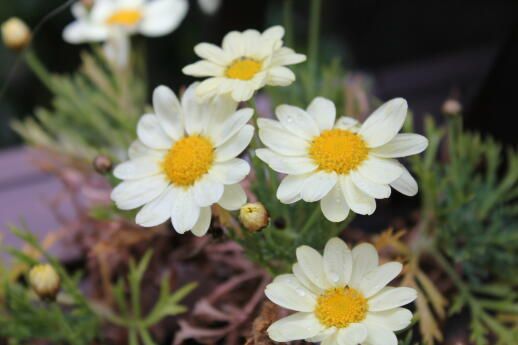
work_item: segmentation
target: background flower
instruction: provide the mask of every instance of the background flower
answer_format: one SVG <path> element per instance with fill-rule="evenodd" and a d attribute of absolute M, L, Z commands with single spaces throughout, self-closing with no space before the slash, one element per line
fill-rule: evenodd
<path fill-rule="evenodd" d="M 224 37 L 221 48 L 212 44 L 206 43 L 198 44 L 194 50 L 203 60 L 187 66 L 182 70 L 185 74 L 197 77 L 210 77 L 201 83 L 197 89 L 197 93 L 201 98 L 206 99 L 222 94 L 230 94 L 235 101 L 247 101 L 252 97 L 255 91 L 267 85 L 278 86 L 288 86 L 296 79 L 294 73 L 285 66 L 300 63 L 306 60 L 305 55 L 296 53 L 291 49 L 283 46 L 282 39 L 285 33 L 284 29 L 279 26 L 275 26 L 261 33 L 255 30 L 247 30 L 243 32 L 232 31 Z"/>

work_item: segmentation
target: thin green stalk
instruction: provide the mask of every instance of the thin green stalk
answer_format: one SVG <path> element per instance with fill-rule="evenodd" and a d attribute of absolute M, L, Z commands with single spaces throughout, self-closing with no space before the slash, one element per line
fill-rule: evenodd
<path fill-rule="evenodd" d="M 315 96 L 314 94 L 316 89 L 317 72 L 318 60 L 319 38 L 320 32 L 320 18 L 321 14 L 322 0 L 311 0 L 310 15 L 310 19 L 308 41 L 308 64 L 310 84 L 310 93 L 307 97 L 311 98 Z"/>
<path fill-rule="evenodd" d="M 25 61 L 40 80 L 49 90 L 53 90 L 53 85 L 50 73 L 46 69 L 36 56 L 32 50 L 28 50 L 24 55 Z"/>
<path fill-rule="evenodd" d="M 294 35 L 293 16 L 293 0 L 284 0 L 283 9 L 283 19 L 284 25 L 286 32 L 286 42 L 287 46 L 292 47 L 293 47 L 294 43 L 294 38 L 293 40 Z"/>
<path fill-rule="evenodd" d="M 315 207 L 310 217 L 307 221 L 305 226 L 304 227 L 300 232 L 302 234 L 303 234 L 310 229 L 319 218 L 320 216 L 320 207 L 316 206 Z"/>

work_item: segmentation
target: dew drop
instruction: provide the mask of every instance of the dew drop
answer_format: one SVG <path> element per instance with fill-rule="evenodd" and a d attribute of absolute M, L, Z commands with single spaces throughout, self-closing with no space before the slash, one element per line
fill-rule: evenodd
<path fill-rule="evenodd" d="M 337 273 L 331 272 L 330 271 L 329 276 L 330 280 L 335 283 L 339 281 L 339 275 Z"/>

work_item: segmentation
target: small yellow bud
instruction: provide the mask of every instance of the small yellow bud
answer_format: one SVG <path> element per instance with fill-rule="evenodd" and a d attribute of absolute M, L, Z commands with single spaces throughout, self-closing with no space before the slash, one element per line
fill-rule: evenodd
<path fill-rule="evenodd" d="M 61 284 L 61 280 L 58 274 L 51 265 L 47 264 L 40 264 L 32 268 L 29 273 L 29 281 L 32 288 L 35 293 L 42 299 L 54 300 L 60 289 Z"/>
<path fill-rule="evenodd" d="M 82 5 L 88 10 L 89 10 L 93 7 L 95 0 L 81 0 Z"/>
<path fill-rule="evenodd" d="M 5 45 L 9 48 L 16 51 L 20 51 L 27 47 L 30 42 L 31 38 L 31 32 L 28 26 L 21 20 L 19 18 L 13 17 L 3 23 L 1 27 L 2 35 L 3 40 Z"/>
<path fill-rule="evenodd" d="M 442 110 L 443 114 L 450 116 L 453 116 L 461 114 L 462 110 L 462 106 L 458 100 L 451 98 L 445 101 L 442 106 Z"/>
<path fill-rule="evenodd" d="M 267 226 L 269 222 L 269 215 L 266 209 L 263 204 L 259 203 L 249 203 L 241 207 L 239 217 L 241 222 L 245 227 L 245 228 L 251 232 L 256 232 L 261 230 Z"/>

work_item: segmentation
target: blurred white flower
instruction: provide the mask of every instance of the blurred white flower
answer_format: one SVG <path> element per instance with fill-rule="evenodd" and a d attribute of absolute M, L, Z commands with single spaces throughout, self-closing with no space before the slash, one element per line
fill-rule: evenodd
<path fill-rule="evenodd" d="M 341 117 L 336 122 L 336 107 L 332 101 L 317 96 L 306 110 L 288 105 L 280 105 L 276 110 L 277 121 L 262 118 L 258 120 L 259 136 L 261 140 L 267 147 L 256 151 L 258 157 L 269 165 L 273 170 L 287 175 L 278 187 L 277 196 L 281 202 L 289 204 L 302 200 L 309 202 L 319 201 L 324 216 L 329 220 L 335 222 L 344 221 L 351 210 L 356 213 L 364 215 L 371 215 L 376 209 L 375 199 L 389 198 L 391 191 L 391 187 L 408 196 L 416 195 L 418 188 L 417 183 L 409 173 L 396 159 L 420 153 L 427 148 L 428 141 L 425 137 L 412 133 L 398 134 L 404 123 L 407 113 L 407 102 L 401 98 L 394 99 L 381 106 L 361 125 L 353 118 Z"/>
<path fill-rule="evenodd" d="M 222 0 L 198 0 L 198 3 L 203 12 L 208 15 L 212 15 L 216 13 L 220 7 L 222 2 Z"/>
<path fill-rule="evenodd" d="M 210 205 L 217 204 L 228 210 L 238 210 L 246 201 L 246 195 L 239 183 L 249 174 L 250 167 L 247 162 L 236 157 L 250 144 L 255 128 L 247 123 L 253 115 L 253 109 L 247 108 L 237 110 L 237 103 L 226 97 L 218 97 L 210 102 L 198 103 L 194 90 L 197 85 L 193 84 L 185 92 L 180 102 L 169 88 L 162 86 L 155 89 L 153 96 L 154 114 L 143 115 L 137 126 L 138 139 L 129 149 L 129 160 L 117 166 L 114 170 L 115 177 L 124 180 L 113 190 L 111 197 L 120 209 L 128 210 L 143 206 L 136 216 L 136 223 L 146 227 L 156 226 L 171 218 L 173 226 L 179 234 L 190 230 L 197 236 L 203 236 L 209 228 L 212 214 Z"/>
<path fill-rule="evenodd" d="M 273 323 L 267 331 L 271 339 L 278 342 L 287 342 L 297 340 L 305 340 L 309 342 L 319 342 L 323 345 L 356 345 L 360 344 L 379 345 L 397 345 L 398 341 L 394 332 L 402 330 L 410 325 L 412 317 L 411 311 L 400 307 L 415 300 L 417 296 L 416 290 L 406 287 L 391 287 L 385 286 L 401 272 L 403 266 L 398 262 L 390 262 L 380 265 L 377 251 L 371 244 L 363 243 L 350 250 L 341 239 L 333 238 L 326 243 L 323 256 L 310 246 L 301 246 L 296 250 L 297 263 L 293 265 L 293 274 L 284 274 L 276 277 L 273 282 L 266 287 L 265 294 L 270 300 L 278 305 L 297 312 Z"/>
<path fill-rule="evenodd" d="M 108 58 L 120 65 L 126 63 L 129 47 L 128 35 L 139 34 L 150 37 L 163 36 L 175 30 L 184 18 L 188 9 L 188 0 L 95 0 L 90 9 L 82 1 L 75 3 L 72 7 L 72 12 L 76 20 L 68 25 L 64 30 L 63 37 L 66 42 L 74 44 L 89 42 L 108 42 L 105 48 Z"/>
<path fill-rule="evenodd" d="M 200 43 L 194 49 L 197 55 L 204 59 L 193 64 L 187 66 L 182 70 L 185 74 L 197 77 L 208 77 L 208 79 L 202 82 L 197 89 L 197 95 L 202 99 L 207 99 L 219 95 L 230 95 L 237 102 L 246 101 L 253 97 L 255 91 L 267 85 L 280 86 L 288 86 L 296 80 L 293 72 L 285 66 L 301 63 L 307 59 L 305 55 L 296 53 L 291 49 L 283 46 L 284 29 L 280 26 L 275 26 L 261 33 L 255 30 L 247 30 L 243 32 L 232 31 L 224 37 L 221 48 L 215 45 L 207 43 Z"/>

